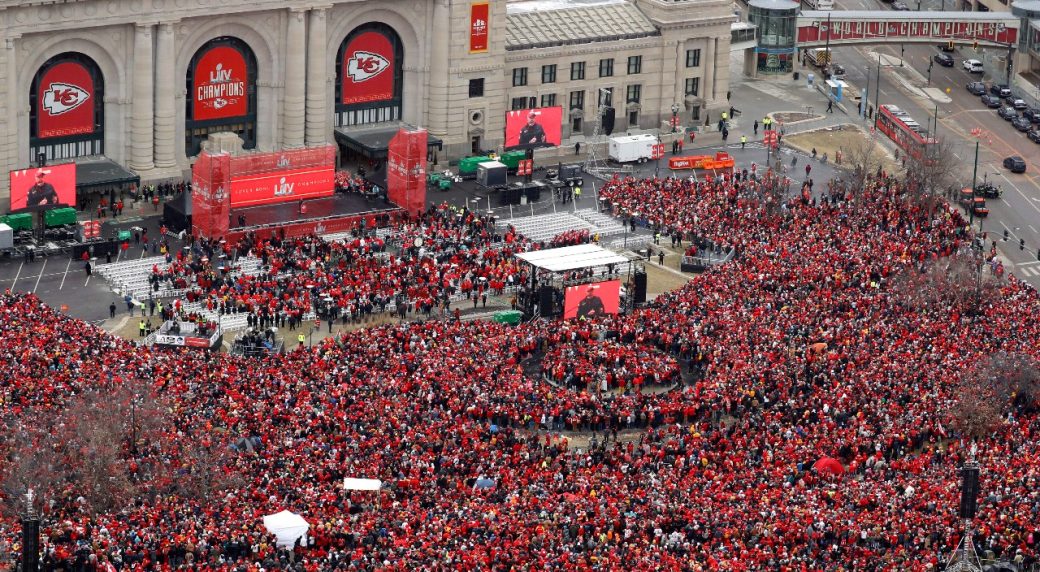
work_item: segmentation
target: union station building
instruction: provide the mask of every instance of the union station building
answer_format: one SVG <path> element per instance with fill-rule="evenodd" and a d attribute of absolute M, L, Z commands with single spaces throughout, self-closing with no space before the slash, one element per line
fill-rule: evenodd
<path fill-rule="evenodd" d="M 145 182 L 182 178 L 210 136 L 224 131 L 238 134 L 243 150 L 269 151 L 337 143 L 341 162 L 385 157 L 385 137 L 403 124 L 426 128 L 441 163 L 482 150 L 502 149 L 507 112 L 536 107 L 562 107 L 561 136 L 565 147 L 592 135 L 603 108 L 614 108 L 615 130 L 665 128 L 674 114 L 683 124 L 705 120 L 727 104 L 731 24 L 735 21 L 729 0 L 359 0 L 324 3 L 227 0 L 218 4 L 202 0 L 68 0 L 63 2 L 23 0 L 0 5 L 0 165 L 7 171 L 46 164 L 103 160 Z M 0 176 L 0 211 L 7 211 L 8 179 Z"/>

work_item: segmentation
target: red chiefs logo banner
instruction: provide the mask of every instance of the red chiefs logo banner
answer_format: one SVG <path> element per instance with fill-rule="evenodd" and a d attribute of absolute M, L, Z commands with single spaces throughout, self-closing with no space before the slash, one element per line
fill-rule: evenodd
<path fill-rule="evenodd" d="M 471 5 L 470 28 L 470 53 L 486 52 L 488 50 L 489 32 L 489 2 L 480 2 Z"/>
<path fill-rule="evenodd" d="M 194 72 L 193 114 L 195 121 L 245 116 L 248 112 L 247 68 L 244 56 L 239 50 L 228 46 L 215 46 L 205 53 L 196 64 Z"/>
<path fill-rule="evenodd" d="M 361 34 L 352 39 L 344 52 L 341 72 L 342 84 L 342 104 L 352 104 L 385 101 L 393 98 L 395 89 L 394 48 L 389 38 L 381 33 L 370 31 Z"/>
<path fill-rule="evenodd" d="M 66 61 L 52 66 L 43 75 L 38 87 L 37 108 L 37 138 L 48 138 L 93 133 L 95 129 L 94 98 L 94 82 L 89 70 L 83 65 L 77 62 Z"/>

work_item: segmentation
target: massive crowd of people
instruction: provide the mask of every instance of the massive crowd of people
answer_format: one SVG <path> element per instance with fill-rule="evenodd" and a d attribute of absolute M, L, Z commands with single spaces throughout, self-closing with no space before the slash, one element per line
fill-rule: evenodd
<path fill-rule="evenodd" d="M 54 410 L 87 386 L 142 382 L 175 418 L 174 429 L 153 446 L 125 450 L 126 468 L 154 461 L 188 467 L 182 455 L 193 446 L 228 447 L 243 438 L 250 446 L 219 467 L 242 482 L 203 500 L 178 493 L 143 497 L 117 511 L 91 512 L 88 491 L 63 490 L 41 499 L 46 563 L 82 569 L 335 570 L 938 570 L 960 538 L 957 470 L 969 453 L 951 418 L 956 376 L 996 351 L 1037 355 L 1037 293 L 1011 276 L 977 307 L 919 303 L 921 284 L 907 288 L 906 276 L 926 276 L 972 240 L 963 218 L 946 204 L 929 211 L 895 180 L 880 176 L 848 196 L 797 197 L 778 209 L 766 209 L 756 182 L 617 179 L 600 191 L 606 202 L 683 241 L 695 236 L 736 248 L 740 255 L 631 314 L 565 322 L 538 320 L 513 327 L 484 321 L 430 320 L 381 325 L 262 359 L 139 348 L 45 307 L 31 294 L 0 297 L 0 354 L 7 365 L 0 377 L 6 434 Z M 458 287 L 523 280 L 511 256 L 525 241 L 473 214 L 434 209 L 417 221 L 395 225 L 392 239 L 403 248 L 393 255 L 362 236 L 338 245 L 312 238 L 239 245 L 264 257 L 267 274 L 215 282 L 198 296 L 213 303 L 267 313 L 303 310 L 315 295 L 332 297 L 345 311 L 405 291 L 409 298 L 432 302 Z M 1038 561 L 1040 499 L 1035 493 L 1040 465 L 1040 417 L 1034 403 L 1020 399 L 1005 408 L 999 428 L 976 444 L 983 473 L 976 539 L 980 550 L 1028 565 Z M 617 376 L 619 358 L 627 370 L 676 359 L 689 377 L 668 393 L 547 383 L 525 363 L 541 353 Z M 308 545 L 278 551 L 260 518 L 287 508 L 312 523 Z M 344 491 L 342 477 L 382 479 L 379 493 Z M 824 456 L 840 460 L 847 471 L 838 477 L 816 474 L 812 463 Z M 18 524 L 8 515 L 1 528 L 8 547 L 18 544 Z"/>

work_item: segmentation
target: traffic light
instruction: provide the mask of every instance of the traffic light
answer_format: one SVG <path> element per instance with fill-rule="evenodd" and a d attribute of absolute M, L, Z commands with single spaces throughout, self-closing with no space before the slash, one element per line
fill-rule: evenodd
<path fill-rule="evenodd" d="M 1006 227 L 1003 232 L 1003 240 L 1006 241 L 1009 239 L 1009 231 Z"/>
<path fill-rule="evenodd" d="M 1020 250 L 1024 250 L 1024 247 L 1025 243 L 1024 238 L 1021 238 L 1020 241 Z"/>
<path fill-rule="evenodd" d="M 978 41 L 977 40 L 973 42 L 973 47 L 976 51 L 978 49 L 979 45 Z"/>
<path fill-rule="evenodd" d="M 954 43 L 951 39 L 949 42 L 948 40 L 948 48 L 950 51 L 954 50 Z"/>

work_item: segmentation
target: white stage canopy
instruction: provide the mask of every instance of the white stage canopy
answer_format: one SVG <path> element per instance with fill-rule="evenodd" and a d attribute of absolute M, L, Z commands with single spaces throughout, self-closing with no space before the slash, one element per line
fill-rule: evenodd
<path fill-rule="evenodd" d="M 583 244 L 572 246 L 535 251 L 517 254 L 516 257 L 538 268 L 559 273 L 579 269 L 616 264 L 629 263 L 629 259 L 595 244 Z"/>

